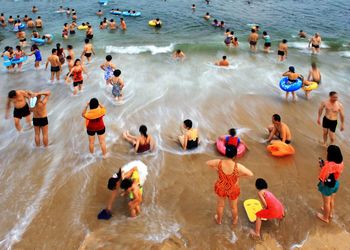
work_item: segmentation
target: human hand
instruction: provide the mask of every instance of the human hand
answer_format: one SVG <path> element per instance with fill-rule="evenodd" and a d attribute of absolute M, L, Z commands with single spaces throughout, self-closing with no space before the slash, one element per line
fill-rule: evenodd
<path fill-rule="evenodd" d="M 319 117 L 317 120 L 317 124 L 320 125 L 321 125 Z"/>
<path fill-rule="evenodd" d="M 340 130 L 340 131 L 344 131 L 344 125 L 342 123 Z"/>

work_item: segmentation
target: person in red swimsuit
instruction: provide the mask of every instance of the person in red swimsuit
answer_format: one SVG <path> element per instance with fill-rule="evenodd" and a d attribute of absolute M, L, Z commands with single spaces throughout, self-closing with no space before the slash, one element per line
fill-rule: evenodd
<path fill-rule="evenodd" d="M 265 208 L 256 213 L 257 218 L 255 226 L 256 224 L 255 230 L 251 230 L 250 234 L 256 237 L 260 237 L 260 233 L 262 221 L 262 219 L 281 219 L 285 216 L 284 208 L 282 204 L 272 193 L 267 190 L 268 186 L 267 182 L 263 179 L 262 178 L 258 178 L 255 183 L 256 188 L 259 190 L 258 195 L 262 203 Z"/>
<path fill-rule="evenodd" d="M 233 146 L 226 146 L 230 148 L 226 152 L 226 156 L 232 159 L 222 160 L 217 159 L 208 161 L 207 164 L 208 166 L 217 170 L 218 172 L 218 180 L 216 181 L 214 189 L 217 196 L 217 205 L 215 219 L 217 224 L 221 224 L 226 199 L 229 199 L 233 220 L 233 225 L 236 225 L 238 221 L 238 211 L 237 204 L 240 193 L 239 181 L 239 177 L 245 177 L 243 176 L 252 177 L 253 173 L 248 169 L 234 160 L 237 154 L 237 149 Z"/>
<path fill-rule="evenodd" d="M 86 119 L 86 123 L 87 133 L 89 137 L 89 149 L 91 154 L 93 154 L 94 150 L 95 134 L 97 134 L 101 148 L 104 159 L 106 157 L 106 153 L 105 132 L 105 126 L 103 120 L 103 118 L 104 114 L 105 116 L 106 110 L 103 105 L 99 103 L 99 102 L 96 98 L 92 98 L 87 104 L 82 113 L 82 116 Z M 87 109 L 90 108 L 90 110 Z"/>
<path fill-rule="evenodd" d="M 86 75 L 87 73 L 87 72 L 85 68 L 82 64 L 80 59 L 76 59 L 73 67 L 69 73 L 66 78 L 66 83 L 69 83 L 70 76 L 72 75 L 73 77 L 73 84 L 74 90 L 73 94 L 75 95 L 80 91 L 82 90 L 83 78 L 83 71 Z"/>
<path fill-rule="evenodd" d="M 134 136 L 130 134 L 129 135 L 129 131 L 125 131 L 123 134 L 124 139 L 126 140 L 133 145 L 134 148 L 136 153 L 143 153 L 149 151 L 154 151 L 155 147 L 156 147 L 155 142 L 152 136 L 147 134 L 147 128 L 145 125 L 141 125 L 139 129 L 140 135 L 139 137 Z"/>

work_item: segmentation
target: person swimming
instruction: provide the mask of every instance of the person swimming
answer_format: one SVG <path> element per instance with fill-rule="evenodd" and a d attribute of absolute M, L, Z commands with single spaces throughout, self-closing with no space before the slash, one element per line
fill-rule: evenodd
<path fill-rule="evenodd" d="M 147 128 L 145 125 L 141 125 L 139 129 L 140 135 L 139 137 L 134 136 L 129 133 L 129 131 L 125 131 L 123 134 L 124 139 L 130 143 L 131 143 L 136 153 L 143 153 L 149 151 L 154 151 L 155 149 L 155 142 L 152 136 L 147 134 Z"/>
<path fill-rule="evenodd" d="M 228 67 L 229 65 L 229 63 L 226 56 L 224 56 L 223 55 L 222 60 L 215 62 L 216 67 L 217 66 L 224 67 Z"/>

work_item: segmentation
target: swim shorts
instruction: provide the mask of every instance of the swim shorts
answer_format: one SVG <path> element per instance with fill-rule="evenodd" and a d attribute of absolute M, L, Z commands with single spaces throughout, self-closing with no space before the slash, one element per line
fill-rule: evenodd
<path fill-rule="evenodd" d="M 94 136 L 97 132 L 97 135 L 103 135 L 105 132 L 105 128 L 104 128 L 101 130 L 95 131 L 91 131 L 87 130 L 87 134 L 90 136 Z"/>
<path fill-rule="evenodd" d="M 318 187 L 319 193 L 320 191 L 322 195 L 326 196 L 330 196 L 334 194 L 338 191 L 339 187 L 339 182 L 337 181 L 335 182 L 335 186 L 333 187 L 329 187 L 325 185 L 321 181 L 318 183 Z"/>
<path fill-rule="evenodd" d="M 321 47 L 318 45 L 312 44 L 312 48 L 313 47 L 317 49 Z"/>
<path fill-rule="evenodd" d="M 28 104 L 26 103 L 27 104 L 23 107 L 18 109 L 19 108 L 14 108 L 14 109 L 13 115 L 15 118 L 22 119 L 22 117 L 26 117 L 31 114 L 30 113 L 30 112 Z"/>
<path fill-rule="evenodd" d="M 336 130 L 337 124 L 337 120 L 331 120 L 324 116 L 323 120 L 322 125 L 323 128 L 328 129 L 332 132 L 334 133 Z"/>
<path fill-rule="evenodd" d="M 59 72 L 60 71 L 60 67 L 58 66 L 54 66 L 56 67 L 51 66 L 51 72 Z"/>
<path fill-rule="evenodd" d="M 77 82 L 73 82 L 73 87 L 77 87 L 78 85 L 82 85 L 83 83 L 83 81 L 79 81 Z"/>
<path fill-rule="evenodd" d="M 250 45 L 252 46 L 256 46 L 257 42 L 255 41 L 250 41 Z"/>
<path fill-rule="evenodd" d="M 91 57 L 92 53 L 85 53 L 85 57 L 87 57 L 87 58 Z"/>
<path fill-rule="evenodd" d="M 270 42 L 266 42 L 264 45 L 264 47 L 269 48 L 267 47 L 271 47 L 271 43 Z"/>
<path fill-rule="evenodd" d="M 43 117 L 41 118 L 33 118 L 33 124 L 34 126 L 43 127 L 47 125 L 48 125 L 48 121 L 47 117 Z"/>
<path fill-rule="evenodd" d="M 280 56 L 284 56 L 285 54 L 285 52 L 280 50 L 278 50 L 278 55 Z"/>

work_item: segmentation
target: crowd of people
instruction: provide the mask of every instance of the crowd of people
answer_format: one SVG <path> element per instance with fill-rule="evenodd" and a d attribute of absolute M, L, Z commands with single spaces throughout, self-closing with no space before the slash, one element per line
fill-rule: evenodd
<path fill-rule="evenodd" d="M 335 133 L 339 117 L 341 122 L 340 131 L 344 130 L 344 107 L 338 100 L 338 94 L 332 90 L 329 94 L 329 99 L 321 103 L 318 112 L 317 123 L 323 127 L 323 144 L 327 149 L 327 161 L 320 161 L 320 171 L 318 189 L 321 193 L 323 200 L 322 213 L 317 214 L 318 218 L 328 223 L 333 215 L 335 194 L 339 187 L 339 178 L 343 170 L 343 159 L 340 148 L 335 145 Z M 226 144 L 225 159 L 216 159 L 208 161 L 207 165 L 218 172 L 218 178 L 214 188 L 217 198 L 217 203 L 215 220 L 218 225 L 222 223 L 225 200 L 229 200 L 234 226 L 238 221 L 238 198 L 240 194 L 239 181 L 241 177 L 253 177 L 254 173 L 237 161 L 238 146 L 242 143 L 248 148 L 247 144 L 236 135 L 236 130 L 232 127 L 227 135 L 222 138 Z M 17 131 L 22 131 L 21 119 L 24 118 L 29 129 L 34 125 L 35 145 L 49 146 L 48 121 L 46 106 L 52 94 L 50 91 L 34 92 L 27 90 L 9 90 L 6 111 L 6 118 L 10 118 L 10 108 L 14 106 L 13 113 L 14 124 Z M 85 65 L 91 62 L 91 57 L 96 54 L 92 42 L 94 37 L 92 25 L 88 23 L 83 23 L 87 28 L 82 52 L 78 58 L 71 44 L 65 50 L 58 42 L 47 59 L 45 69 L 50 65 L 50 82 L 60 81 L 63 70 L 63 64 L 67 64 L 67 71 L 64 82 L 73 84 L 73 95 L 78 94 L 82 90 L 84 81 L 84 72 L 88 77 L 88 72 Z M 137 166 L 129 170 L 122 172 L 122 168 L 108 180 L 108 189 L 113 190 L 106 208 L 98 215 L 102 218 L 110 218 L 114 201 L 119 194 L 119 189 L 123 189 L 128 195 L 130 199 L 129 204 L 130 215 L 134 217 L 140 214 L 143 190 Z M 106 127 L 103 119 L 107 112 L 105 107 L 95 98 L 91 98 L 82 111 L 82 116 L 86 121 L 86 130 L 88 137 L 90 154 L 94 152 L 96 134 L 100 145 L 103 157 L 107 157 L 106 134 Z M 256 214 L 257 218 L 255 228 L 251 233 L 255 236 L 260 237 L 262 219 L 282 219 L 285 215 L 284 206 L 270 191 L 266 180 L 258 178 L 255 183 L 258 195 L 264 208 Z M 105 61 L 100 67 L 103 72 L 107 85 L 111 85 L 111 94 L 118 102 L 123 99 L 124 80 L 120 77 L 122 73 L 112 61 L 112 55 L 107 55 Z M 154 138 L 148 134 L 148 128 L 142 124 L 139 128 L 139 135 L 133 135 L 128 131 L 123 132 L 123 138 L 130 144 L 137 155 L 156 150 L 157 146 Z M 292 143 L 292 131 L 279 114 L 272 114 L 272 125 L 268 126 L 267 144 L 276 140 L 288 144 Z M 186 118 L 182 125 L 181 133 L 178 137 L 179 146 L 184 150 L 194 150 L 200 146 L 200 136 L 198 128 L 194 128 L 192 120 Z M 33 22 L 28 16 L 14 18 L 10 15 L 6 24 L 5 16 L 1 12 L 0 20 L 1 26 L 11 25 L 15 29 L 25 22 L 28 28 L 35 28 L 32 36 L 50 41 L 50 37 L 39 35 L 37 30 L 43 29 L 44 24 L 40 16 Z M 321 83 L 321 74 L 315 63 L 313 63 L 306 79 L 296 72 L 292 65 L 288 71 L 282 74 L 292 82 L 301 79 L 305 87 L 314 82 Z M 259 36 L 259 26 L 255 25 L 251 30 L 248 40 L 251 52 L 257 52 L 258 42 L 261 36 L 264 42 L 264 52 L 269 53 L 271 46 L 271 38 L 265 30 Z M 17 36 L 19 43 L 14 51 L 12 47 L 7 46 L 1 56 L 9 58 L 21 58 L 27 54 L 21 48 L 26 46 L 26 35 L 23 29 L 17 28 Z M 72 17 L 71 24 L 65 23 L 63 27 L 62 38 L 66 39 L 75 34 L 77 15 L 75 10 L 61 7 L 57 10 Z M 239 44 L 234 32 L 226 28 L 224 44 L 228 47 L 238 48 Z M 34 68 L 39 69 L 42 59 L 38 44 L 33 44 L 28 55 L 35 57 Z M 278 46 L 278 61 L 287 60 L 288 52 L 287 40 L 283 39 Z M 310 40 L 309 45 L 312 49 L 312 53 L 319 53 L 321 42 L 321 36 L 317 33 Z M 100 24 L 100 29 L 118 29 L 115 20 L 105 18 Z M 172 58 L 184 61 L 186 57 L 184 52 L 178 49 L 173 53 Z M 226 55 L 220 60 L 214 64 L 220 67 L 226 67 L 230 65 Z M 7 66 L 8 70 L 12 70 L 17 66 L 20 70 L 23 63 Z M 212 22 L 219 27 L 224 28 L 225 24 L 222 20 L 219 24 L 216 19 Z M 299 38 L 304 38 L 308 35 L 302 29 L 299 34 Z M 125 21 L 121 18 L 120 28 L 126 30 Z M 210 14 L 206 13 L 205 20 L 211 20 Z M 100 16 L 104 14 L 100 9 L 96 14 Z M 33 5 L 32 12 L 38 12 L 37 8 Z M 307 99 L 310 91 L 305 89 Z M 192 5 L 192 11 L 196 11 L 196 6 Z M 296 92 L 291 92 L 294 100 Z M 156 19 L 159 26 L 161 21 Z M 285 92 L 288 99 L 289 92 Z"/>

